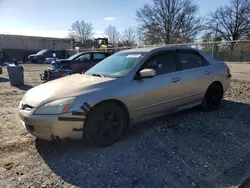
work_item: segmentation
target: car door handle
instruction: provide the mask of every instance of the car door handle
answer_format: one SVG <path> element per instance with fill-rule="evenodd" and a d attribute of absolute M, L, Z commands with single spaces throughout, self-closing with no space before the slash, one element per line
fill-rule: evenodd
<path fill-rule="evenodd" d="M 206 74 L 208 75 L 212 73 L 209 71 L 205 71 L 205 75 Z"/>
<path fill-rule="evenodd" d="M 172 82 L 175 83 L 179 82 L 180 80 L 180 78 L 172 78 Z"/>

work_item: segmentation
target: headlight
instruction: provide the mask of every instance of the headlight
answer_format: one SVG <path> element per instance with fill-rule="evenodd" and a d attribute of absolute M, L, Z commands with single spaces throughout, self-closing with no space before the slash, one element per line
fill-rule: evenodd
<path fill-rule="evenodd" d="M 22 99 L 19 103 L 18 108 L 19 109 L 21 109 L 22 103 Z"/>
<path fill-rule="evenodd" d="M 67 98 L 54 101 L 47 103 L 39 107 L 35 112 L 36 115 L 40 114 L 41 115 L 50 115 L 61 114 L 65 113 L 70 112 L 70 109 L 76 99 L 76 97 L 69 97 L 71 98 Z"/>

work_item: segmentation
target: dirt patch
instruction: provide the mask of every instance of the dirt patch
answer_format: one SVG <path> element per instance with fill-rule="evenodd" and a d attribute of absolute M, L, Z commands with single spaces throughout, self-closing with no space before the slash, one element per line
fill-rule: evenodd
<path fill-rule="evenodd" d="M 233 75 L 233 79 L 238 79 L 243 80 L 250 81 L 250 65 L 249 63 L 247 64 L 230 63 L 229 63 L 228 64 L 228 65 Z"/>
<path fill-rule="evenodd" d="M 181 112 L 136 125 L 121 141 L 114 145 L 104 148 L 84 148 L 81 142 L 67 142 L 59 144 L 38 140 L 25 131 L 16 115 L 16 108 L 26 89 L 10 87 L 5 67 L 4 74 L 0 76 L 0 149 L 0 187 L 123 187 L 127 188 L 132 187 L 231 187 L 238 185 L 250 176 L 250 104 L 250 83 L 242 80 L 233 80 L 230 89 L 227 93 L 220 109 L 216 112 L 204 113 L 194 109 Z M 41 83 L 39 75 L 48 65 L 25 65 L 25 83 L 29 88 Z"/>

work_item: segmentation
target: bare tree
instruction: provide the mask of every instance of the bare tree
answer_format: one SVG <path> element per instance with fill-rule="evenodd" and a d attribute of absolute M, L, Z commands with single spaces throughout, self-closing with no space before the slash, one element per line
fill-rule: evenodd
<path fill-rule="evenodd" d="M 76 37 L 75 36 L 74 32 L 70 31 L 68 34 L 67 38 L 72 39 L 70 40 L 75 40 Z"/>
<path fill-rule="evenodd" d="M 178 42 L 189 42 L 193 40 L 196 36 L 202 29 L 202 19 L 197 17 L 196 15 L 198 11 L 198 6 L 194 4 L 191 0 L 153 0 L 153 5 L 145 4 L 143 8 L 137 10 L 136 15 L 141 28 L 141 32 L 143 33 L 145 40 L 149 39 L 152 42 L 164 43 L 166 44 Z"/>
<path fill-rule="evenodd" d="M 158 33 L 158 29 L 157 29 L 153 26 L 148 26 L 146 30 L 139 29 L 141 30 L 140 31 L 142 35 L 141 34 L 144 43 L 147 45 L 162 44 L 163 42 L 161 41 L 163 41 L 159 35 L 156 33 Z"/>
<path fill-rule="evenodd" d="M 202 42 L 209 42 L 213 41 L 217 42 L 218 41 L 222 41 L 222 37 L 223 38 L 220 34 L 215 33 L 217 34 L 213 35 L 214 34 L 210 32 L 206 32 L 202 37 Z"/>
<path fill-rule="evenodd" d="M 136 36 L 136 32 L 135 27 L 134 29 L 131 25 L 130 27 L 126 29 L 123 33 L 123 38 L 122 36 L 123 40 L 123 43 L 128 46 L 133 46 L 131 45 L 135 44 Z"/>
<path fill-rule="evenodd" d="M 234 41 L 238 40 L 245 36 L 250 36 L 250 1 L 248 0 L 231 0 L 231 1 L 230 5 L 226 5 L 217 9 L 213 12 L 209 14 L 209 18 L 207 24 L 207 29 L 210 34 L 217 33 L 224 39 L 229 41 Z M 233 48 L 235 43 L 231 42 L 231 51 Z"/>
<path fill-rule="evenodd" d="M 93 36 L 94 33 L 93 32 L 94 29 L 91 23 L 88 23 L 83 20 L 81 21 L 77 21 L 72 24 L 71 29 L 69 35 L 70 38 L 74 38 L 77 41 L 84 43 L 84 41 L 88 40 L 89 39 Z"/>
<path fill-rule="evenodd" d="M 143 46 L 144 45 L 143 36 L 140 30 L 140 28 L 136 27 L 136 34 L 137 38 L 136 36 L 137 41 L 137 45 L 139 46 Z"/>
<path fill-rule="evenodd" d="M 118 42 L 120 38 L 121 35 L 120 34 L 117 30 L 115 26 L 111 26 L 111 24 L 105 31 L 105 35 L 107 35 L 111 43 L 114 45 L 118 44 Z"/>

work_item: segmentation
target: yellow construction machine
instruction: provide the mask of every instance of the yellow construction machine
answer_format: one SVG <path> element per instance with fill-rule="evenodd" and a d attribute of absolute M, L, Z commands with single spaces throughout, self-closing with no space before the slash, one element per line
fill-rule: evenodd
<path fill-rule="evenodd" d="M 103 52 L 107 52 L 108 42 L 108 38 L 95 38 L 94 41 L 94 45 L 96 45 L 92 47 L 92 51 L 98 50 Z"/>

